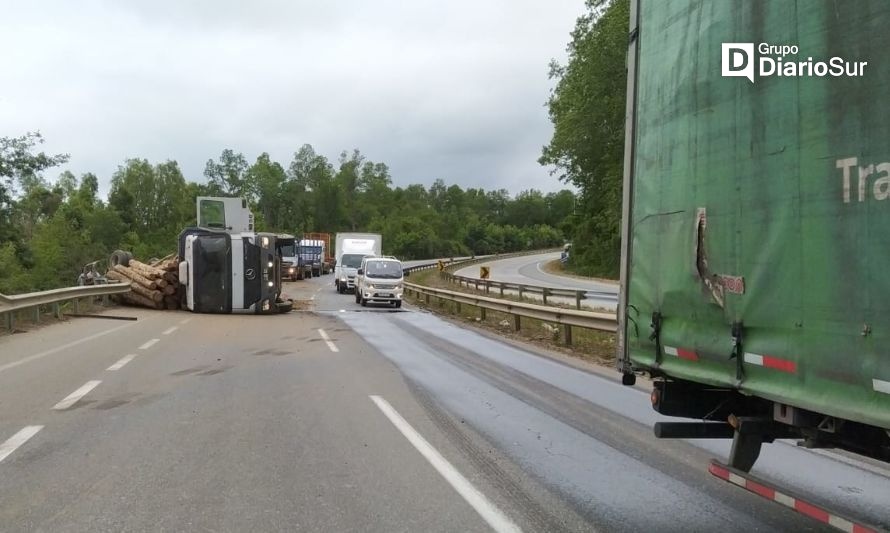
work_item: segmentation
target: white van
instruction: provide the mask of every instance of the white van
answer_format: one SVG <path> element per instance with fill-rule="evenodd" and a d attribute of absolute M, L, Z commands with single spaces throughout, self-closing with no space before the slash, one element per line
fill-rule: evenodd
<path fill-rule="evenodd" d="M 401 262 L 397 259 L 385 257 L 364 257 L 355 277 L 355 301 L 363 306 L 370 302 L 392 303 L 396 308 L 401 307 L 403 291 L 403 270 Z"/>

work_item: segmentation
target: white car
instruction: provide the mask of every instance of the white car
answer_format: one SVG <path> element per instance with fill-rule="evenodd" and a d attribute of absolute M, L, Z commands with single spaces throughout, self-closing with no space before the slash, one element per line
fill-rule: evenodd
<path fill-rule="evenodd" d="M 390 303 L 397 307 L 401 307 L 403 291 L 403 269 L 401 263 L 398 259 L 385 257 L 365 257 L 357 271 L 355 282 L 355 301 L 363 306 L 370 302 Z"/>

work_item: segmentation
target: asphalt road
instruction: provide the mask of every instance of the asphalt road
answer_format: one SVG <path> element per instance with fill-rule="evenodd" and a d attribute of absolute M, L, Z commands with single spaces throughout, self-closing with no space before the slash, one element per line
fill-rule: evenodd
<path fill-rule="evenodd" d="M 823 525 L 712 477 L 707 471 L 708 459 L 726 455 L 727 444 L 655 440 L 649 427 L 658 416 L 649 408 L 646 390 L 619 386 L 610 370 L 600 370 L 489 337 L 416 310 L 358 306 L 351 295 L 336 294 L 331 275 L 288 285 L 288 293 L 309 303 L 313 309 L 279 316 L 219 316 L 126 309 L 109 311 L 139 318 L 134 323 L 80 318 L 0 340 L 0 531 L 561 531 L 820 531 Z M 800 449 L 783 443 L 767 446 L 755 472 L 833 508 L 890 528 L 890 479 L 886 470 L 855 460 Z"/>
<path fill-rule="evenodd" d="M 488 266 L 490 270 L 490 279 L 494 281 L 564 289 L 581 290 L 586 291 L 586 300 L 581 301 L 584 307 L 613 310 L 617 308 L 618 292 L 617 283 L 587 279 L 559 276 L 544 271 L 543 264 L 559 259 L 560 252 L 521 256 L 485 262 L 460 269 L 454 272 L 455 275 L 478 279 L 480 274 L 480 266 Z M 556 302 L 575 304 L 574 299 L 568 298 L 550 297 Z M 532 293 L 525 293 L 525 297 L 539 299 L 542 297 Z"/>

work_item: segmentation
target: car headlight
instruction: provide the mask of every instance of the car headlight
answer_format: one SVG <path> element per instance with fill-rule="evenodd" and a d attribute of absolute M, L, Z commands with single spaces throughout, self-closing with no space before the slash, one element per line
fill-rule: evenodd
<path fill-rule="evenodd" d="M 368 290 L 374 290 L 374 286 L 373 284 L 369 284 L 364 287 Z"/>

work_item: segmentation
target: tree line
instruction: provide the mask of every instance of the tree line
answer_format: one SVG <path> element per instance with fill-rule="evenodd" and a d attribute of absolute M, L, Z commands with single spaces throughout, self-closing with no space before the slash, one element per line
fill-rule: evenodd
<path fill-rule="evenodd" d="M 238 196 L 247 198 L 255 215 L 257 230 L 288 233 L 362 231 L 382 233 L 385 253 L 406 259 L 496 253 L 562 245 L 571 224 L 576 198 L 570 190 L 546 194 L 532 189 L 512 196 L 505 190 L 466 189 L 437 180 L 429 187 L 417 184 L 394 188 L 388 165 L 370 161 L 359 151 L 343 152 L 334 163 L 306 144 L 299 149 L 286 167 L 263 153 L 251 164 L 245 155 L 228 149 L 206 163 L 203 182 L 186 180 L 176 160 L 153 163 L 145 159 L 126 159 L 112 176 L 107 198 L 100 198 L 98 177 L 89 172 L 78 177 L 65 170 L 53 182 L 45 177 L 47 171 L 68 161 L 68 154 L 49 155 L 37 150 L 44 139 L 36 132 L 16 138 L 0 138 L 0 292 L 9 294 L 72 285 L 84 263 L 107 258 L 114 249 L 125 249 L 144 259 L 163 256 L 175 251 L 178 232 L 196 222 L 195 201 L 196 196 Z"/>
<path fill-rule="evenodd" d="M 581 274 L 617 278 L 620 258 L 620 231 L 626 90 L 626 58 L 628 38 L 629 0 L 587 0 L 585 13 L 578 18 L 568 48 L 568 61 L 563 65 L 552 61 L 550 75 L 557 83 L 547 103 L 554 130 L 550 143 L 544 147 L 539 163 L 554 166 L 560 179 L 574 185 L 579 190 L 576 213 L 570 235 L 573 245 L 568 267 Z"/>

